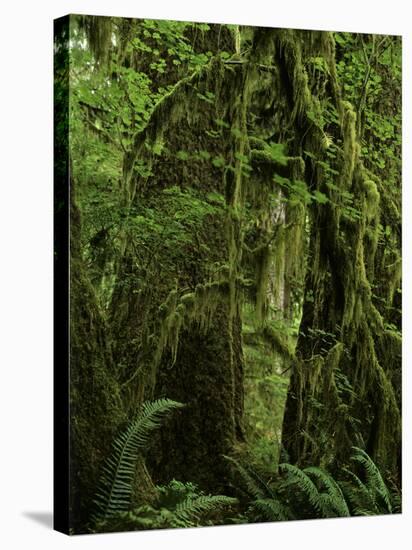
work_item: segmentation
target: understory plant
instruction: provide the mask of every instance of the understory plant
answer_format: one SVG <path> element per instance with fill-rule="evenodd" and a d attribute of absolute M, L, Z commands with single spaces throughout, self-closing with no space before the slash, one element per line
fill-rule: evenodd
<path fill-rule="evenodd" d="M 160 426 L 162 419 L 174 410 L 181 408 L 184 404 L 168 399 L 160 399 L 155 401 L 144 403 L 140 410 L 135 417 L 113 442 L 112 450 L 103 467 L 94 502 L 95 506 L 91 519 L 93 527 L 100 525 L 118 516 L 118 514 L 129 510 L 132 495 L 137 463 L 149 441 L 152 432 Z"/>
<path fill-rule="evenodd" d="M 184 404 L 168 399 L 161 399 L 151 402 L 145 402 L 136 416 L 113 442 L 112 451 L 104 466 L 95 498 L 95 507 L 91 520 L 90 530 L 94 532 L 132 530 L 173 527 L 192 527 L 200 525 L 211 525 L 219 522 L 218 512 L 224 508 L 233 507 L 238 499 L 222 495 L 207 495 L 190 482 L 185 483 L 173 480 L 167 485 L 154 487 L 154 497 L 147 503 L 133 508 L 132 499 L 138 461 L 148 444 L 153 431 L 160 427 L 162 420 L 174 410 L 181 408 Z"/>
<path fill-rule="evenodd" d="M 162 486 L 156 486 L 156 497 L 153 502 L 139 506 L 133 509 L 115 514 L 110 520 L 106 521 L 103 527 L 105 531 L 142 530 L 168 528 L 178 528 L 204 526 L 235 522 L 235 518 L 231 518 L 233 508 L 237 503 L 237 499 L 223 495 L 206 495 L 194 483 L 173 480 L 166 485 Z"/>
<path fill-rule="evenodd" d="M 401 513 L 401 495 L 399 490 L 385 481 L 378 467 L 364 450 L 354 446 L 351 459 L 352 469 L 344 468 L 339 479 L 323 468 L 312 466 L 301 468 L 293 464 L 283 463 L 279 465 L 277 475 L 268 480 L 254 469 L 232 458 L 228 459 L 234 464 L 241 481 L 238 490 L 243 496 L 247 508 L 246 515 L 250 521 L 279 521 L 300 519 L 344 517 Z"/>

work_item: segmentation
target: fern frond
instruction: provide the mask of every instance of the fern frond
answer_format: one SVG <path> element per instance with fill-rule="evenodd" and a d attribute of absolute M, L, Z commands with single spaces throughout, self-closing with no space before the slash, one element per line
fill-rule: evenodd
<path fill-rule="evenodd" d="M 270 498 L 260 499 L 253 502 L 251 508 L 259 512 L 262 517 L 269 521 L 285 521 L 289 519 L 293 519 L 292 514 L 289 508 L 278 500 Z"/>
<path fill-rule="evenodd" d="M 342 470 L 351 478 L 352 484 L 343 482 L 340 484 L 347 499 L 350 503 L 352 507 L 354 515 L 373 515 L 378 513 L 374 496 L 366 485 L 360 480 L 356 474 L 345 468 Z M 362 513 L 366 510 L 370 511 L 366 514 Z"/>
<path fill-rule="evenodd" d="M 379 496 L 386 506 L 388 512 L 392 514 L 391 494 L 383 479 L 379 469 L 368 454 L 363 450 L 357 447 L 353 447 L 355 453 L 352 457 L 352 460 L 360 463 L 365 469 L 368 489 L 373 493 L 375 493 Z"/>
<path fill-rule="evenodd" d="M 255 481 L 261 489 L 266 496 L 272 499 L 277 499 L 277 495 L 276 494 L 272 489 L 268 482 L 265 482 L 259 474 L 255 469 L 249 468 L 249 473 L 250 475 Z"/>
<path fill-rule="evenodd" d="M 157 499 L 157 506 L 160 508 L 174 509 L 177 503 L 181 502 L 187 498 L 200 496 L 198 488 L 193 482 L 183 482 L 174 479 L 165 485 L 156 485 Z"/>
<path fill-rule="evenodd" d="M 223 455 L 226 459 L 234 464 L 243 481 L 245 485 L 246 492 L 252 497 L 256 500 L 259 499 L 265 499 L 267 496 L 264 490 L 257 482 L 253 477 L 249 471 L 244 467 L 235 459 L 229 456 Z"/>
<path fill-rule="evenodd" d="M 285 463 L 279 465 L 279 470 L 284 471 L 287 475 L 286 479 L 282 484 L 284 488 L 290 485 L 297 485 L 302 492 L 306 495 L 312 507 L 318 512 L 324 512 L 322 499 L 316 486 L 309 476 L 302 470 L 298 467 L 294 465 Z"/>
<path fill-rule="evenodd" d="M 137 460 L 140 452 L 144 449 L 149 441 L 152 432 L 161 425 L 162 419 L 173 410 L 185 406 L 170 399 L 160 399 L 156 401 L 145 403 L 136 417 L 120 435 L 114 441 L 111 455 L 106 460 L 95 499 L 96 510 L 92 518 L 94 522 L 104 521 L 116 516 L 120 512 L 128 510 Z"/>
<path fill-rule="evenodd" d="M 396 514 L 402 512 L 402 495 L 399 493 L 394 493 L 392 496 L 392 513 Z"/>
<path fill-rule="evenodd" d="M 350 513 L 349 508 L 341 488 L 332 476 L 328 472 L 317 467 L 308 467 L 303 470 L 307 475 L 312 476 L 318 480 L 319 480 L 326 490 L 328 498 L 323 498 L 325 506 L 325 512 L 328 507 L 340 517 L 349 517 Z M 327 516 L 331 516 L 328 512 Z"/>
<path fill-rule="evenodd" d="M 202 495 L 196 498 L 188 498 L 177 505 L 174 512 L 176 517 L 186 522 L 190 523 L 194 520 L 198 520 L 203 516 L 217 511 L 226 506 L 231 506 L 238 503 L 236 498 L 219 495 L 210 496 Z"/>

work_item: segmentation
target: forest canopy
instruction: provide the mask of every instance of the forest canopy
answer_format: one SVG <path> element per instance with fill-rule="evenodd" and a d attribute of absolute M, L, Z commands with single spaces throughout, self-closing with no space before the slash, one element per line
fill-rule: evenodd
<path fill-rule="evenodd" d="M 393 36 L 78 15 L 55 34 L 56 145 L 68 148 L 67 166 L 70 176 L 70 352 L 71 520 L 73 533 L 395 513 L 401 509 L 401 38 Z"/>

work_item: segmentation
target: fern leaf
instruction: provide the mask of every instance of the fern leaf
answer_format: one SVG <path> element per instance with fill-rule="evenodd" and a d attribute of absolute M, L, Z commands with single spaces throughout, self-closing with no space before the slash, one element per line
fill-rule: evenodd
<path fill-rule="evenodd" d="M 257 500 L 253 503 L 251 508 L 259 512 L 262 517 L 269 521 L 285 521 L 292 518 L 292 514 L 288 507 L 279 501 L 271 498 L 261 499 Z"/>
<path fill-rule="evenodd" d="M 280 470 L 286 472 L 287 476 L 286 480 L 283 483 L 284 488 L 290 485 L 297 485 L 302 492 L 307 496 L 309 502 L 316 511 L 323 513 L 323 503 L 316 486 L 309 476 L 302 470 L 298 467 L 294 465 L 285 463 L 279 465 Z"/>
<path fill-rule="evenodd" d="M 230 506 L 235 504 L 238 502 L 236 498 L 229 497 L 222 495 L 209 496 L 203 495 L 196 498 L 187 498 L 176 506 L 175 513 L 176 517 L 182 520 L 190 523 L 194 520 L 199 520 L 201 516 L 214 512 L 226 506 Z"/>
<path fill-rule="evenodd" d="M 136 417 L 120 435 L 114 441 L 111 455 L 106 460 L 95 499 L 96 512 L 91 519 L 95 522 L 104 521 L 115 516 L 120 512 L 128 510 L 137 460 L 141 451 L 145 448 L 153 431 L 160 426 L 163 418 L 173 410 L 185 406 L 180 403 L 167 399 L 160 399 L 153 402 L 145 403 Z"/>
<path fill-rule="evenodd" d="M 345 495 L 352 506 L 354 515 L 373 515 L 378 513 L 375 500 L 368 487 L 352 472 L 344 468 L 345 473 L 351 478 L 353 484 L 342 482 L 341 486 Z M 369 510 L 367 514 L 362 513 L 366 510 Z"/>
<path fill-rule="evenodd" d="M 272 499 L 277 500 L 277 496 L 275 492 L 274 492 L 269 484 L 263 480 L 256 470 L 249 468 L 250 476 L 254 479 L 261 489 L 266 496 Z"/>
<path fill-rule="evenodd" d="M 392 513 L 401 513 L 402 511 L 402 497 L 400 493 L 394 493 L 392 497 Z"/>
<path fill-rule="evenodd" d="M 344 495 L 340 486 L 333 478 L 330 474 L 318 467 L 308 467 L 303 470 L 307 475 L 312 476 L 320 481 L 326 489 L 327 495 L 331 498 L 324 499 L 325 507 L 328 506 L 340 517 L 349 517 L 350 513 L 349 508 Z M 325 509 L 327 516 L 332 515 Z"/>
<path fill-rule="evenodd" d="M 248 494 L 255 499 L 265 499 L 267 496 L 264 490 L 257 482 L 245 467 L 244 467 L 235 459 L 231 457 L 224 455 L 226 459 L 234 464 L 244 483 L 245 484 L 245 488 Z"/>
<path fill-rule="evenodd" d="M 352 460 L 356 461 L 363 465 L 365 469 L 367 480 L 367 484 L 370 491 L 380 496 L 382 501 L 385 503 L 387 511 L 392 514 L 391 495 L 383 479 L 379 469 L 368 454 L 363 450 L 357 447 L 353 447 L 356 453 L 352 456 Z"/>

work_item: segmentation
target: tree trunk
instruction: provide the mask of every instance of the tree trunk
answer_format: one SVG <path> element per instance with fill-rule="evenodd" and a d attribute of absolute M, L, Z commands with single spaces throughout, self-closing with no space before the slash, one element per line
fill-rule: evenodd
<path fill-rule="evenodd" d="M 302 320 L 296 351 L 296 362 L 291 379 L 283 425 L 283 445 L 291 462 L 303 466 L 311 464 L 338 469 L 347 464 L 354 445 L 364 448 L 380 467 L 392 474 L 396 473 L 397 453 L 393 451 L 400 448 L 400 411 L 393 382 L 394 378 L 392 362 L 399 356 L 399 337 L 387 327 L 385 318 L 379 311 L 374 300 L 374 270 L 380 222 L 384 214 L 387 191 L 375 175 L 365 168 L 360 155 L 359 137 L 356 133 L 356 115 L 349 104 L 341 101 L 338 95 L 335 99 L 336 112 L 340 113 L 340 123 L 326 128 L 333 141 L 341 144 L 334 152 L 334 168 L 337 175 L 336 189 L 326 185 L 327 175 L 315 160 L 308 159 L 306 163 L 306 181 L 315 182 L 315 189 L 326 194 L 329 201 L 312 209 L 310 246 Z M 313 149 L 310 137 L 303 141 L 303 148 L 316 154 L 316 159 L 327 161 L 324 148 Z M 338 88 L 334 66 L 334 54 L 327 59 L 333 87 Z M 345 204 L 345 191 L 353 200 L 354 211 Z M 399 278 L 395 275 L 390 287 L 399 284 Z M 388 351 L 385 357 L 382 351 L 386 344 Z"/>

